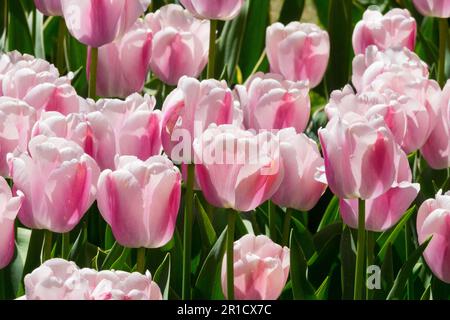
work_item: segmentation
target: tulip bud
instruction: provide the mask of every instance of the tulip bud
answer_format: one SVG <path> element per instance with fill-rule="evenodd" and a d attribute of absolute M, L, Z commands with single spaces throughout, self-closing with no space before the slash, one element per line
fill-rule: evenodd
<path fill-rule="evenodd" d="M 427 16 L 443 18 L 450 18 L 450 0 L 412 0 L 416 8 L 422 15 Z"/>
<path fill-rule="evenodd" d="M 187 9 L 195 16 L 199 17 L 203 19 L 214 20 L 231 20 L 236 17 L 239 13 L 244 3 L 244 0 L 180 0 L 181 4 Z"/>
<path fill-rule="evenodd" d="M 50 16 L 62 16 L 63 14 L 61 4 L 61 0 L 34 0 L 36 7 L 39 11 L 45 15 Z"/>

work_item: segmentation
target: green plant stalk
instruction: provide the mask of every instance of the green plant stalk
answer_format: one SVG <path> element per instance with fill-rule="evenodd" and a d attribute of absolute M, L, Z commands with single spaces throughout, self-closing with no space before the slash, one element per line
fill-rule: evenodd
<path fill-rule="evenodd" d="M 146 248 L 138 248 L 137 251 L 137 262 L 136 271 L 142 274 L 144 274 L 146 270 Z"/>
<path fill-rule="evenodd" d="M 414 246 L 412 242 L 412 230 L 411 230 L 409 222 L 411 222 L 411 220 L 407 221 L 404 227 L 405 227 L 405 255 L 407 260 L 411 253 L 415 250 Z M 412 299 L 414 298 L 414 294 L 413 287 L 411 280 L 412 277 L 408 277 L 408 279 L 406 283 L 406 295 L 408 300 Z"/>
<path fill-rule="evenodd" d="M 63 259 L 67 259 L 69 255 L 70 249 L 70 232 L 66 232 L 68 233 L 64 233 L 60 236 L 62 236 L 62 257 Z"/>
<path fill-rule="evenodd" d="M 51 259 L 51 255 L 53 246 L 52 239 L 53 241 L 53 234 L 51 231 L 47 230 L 45 230 L 44 242 L 42 254 L 42 262 L 44 262 L 50 259 Z"/>
<path fill-rule="evenodd" d="M 227 278 L 227 300 L 234 300 L 234 240 L 235 228 L 236 218 L 237 212 L 230 210 L 228 217 L 227 240 L 226 248 L 226 252 Z"/>
<path fill-rule="evenodd" d="M 373 265 L 375 260 L 374 257 L 375 242 L 374 233 L 371 231 L 367 231 L 366 239 L 367 247 L 367 256 L 366 260 L 367 262 L 367 266 L 369 266 Z M 367 300 L 371 300 L 373 296 L 373 290 L 366 286 L 366 298 Z"/>
<path fill-rule="evenodd" d="M 292 210 L 294 209 L 288 208 L 287 207 L 284 219 L 283 232 L 282 245 L 284 246 L 288 246 L 289 242 L 290 230 L 292 214 Z"/>
<path fill-rule="evenodd" d="M 32 15 L 32 31 L 31 29 L 32 35 L 31 33 L 32 38 L 33 48 L 36 48 L 36 31 L 37 13 L 37 9 L 35 8 L 33 8 Z"/>
<path fill-rule="evenodd" d="M 195 177 L 194 166 L 193 164 L 188 164 L 188 175 L 186 184 L 185 201 L 184 223 L 183 246 L 183 266 L 182 289 L 182 299 L 187 300 L 191 298 L 191 266 L 192 236 L 193 214 L 193 190 Z"/>
<path fill-rule="evenodd" d="M 90 69 L 89 86 L 88 97 L 92 99 L 96 100 L 96 84 L 97 76 L 98 56 L 98 48 L 91 48 L 91 53 L 90 60 L 91 58 L 90 65 Z"/>
<path fill-rule="evenodd" d="M 364 281 L 364 271 L 365 249 L 365 236 L 366 232 L 365 227 L 365 201 L 359 198 L 358 203 L 358 232 L 356 264 L 355 274 L 354 291 L 354 300 L 362 300 L 363 287 Z"/>
<path fill-rule="evenodd" d="M 61 17 L 59 17 L 59 22 L 58 37 L 57 41 L 56 58 L 56 66 L 60 72 L 60 73 L 64 73 L 66 71 L 65 58 L 65 48 L 64 48 L 66 32 L 66 27 L 64 19 Z"/>
<path fill-rule="evenodd" d="M 275 243 L 276 241 L 276 208 L 274 203 L 270 200 L 269 199 L 268 205 L 269 225 L 269 229 L 270 237 Z"/>
<path fill-rule="evenodd" d="M 446 18 L 440 18 L 439 21 L 439 50 L 438 73 L 438 82 L 442 88 L 445 84 L 446 79 L 445 74 L 446 51 L 447 47 L 448 31 L 448 23 Z"/>
<path fill-rule="evenodd" d="M 210 79 L 215 78 L 215 69 L 216 47 L 216 36 L 218 20 L 211 20 L 210 23 L 210 30 L 209 51 L 208 65 L 207 74 L 207 78 Z"/>

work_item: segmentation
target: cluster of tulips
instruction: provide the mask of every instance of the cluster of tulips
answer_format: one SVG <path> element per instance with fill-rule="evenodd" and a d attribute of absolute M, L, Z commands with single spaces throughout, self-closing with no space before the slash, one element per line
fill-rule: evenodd
<path fill-rule="evenodd" d="M 192 236 L 195 198 L 203 197 L 209 205 L 208 213 L 227 214 L 226 245 L 221 274 L 223 295 L 229 299 L 278 299 L 289 278 L 292 257 L 290 253 L 292 216 L 295 211 L 307 212 L 316 206 L 328 187 L 338 199 L 343 223 L 357 231 L 354 299 L 361 299 L 365 290 L 366 232 L 383 232 L 395 226 L 416 200 L 421 186 L 414 182 L 408 155 L 420 153 L 432 169 L 450 168 L 450 82 L 445 86 L 445 59 L 439 61 L 438 81 L 431 79 L 429 68 L 414 52 L 417 34 L 416 22 L 407 9 L 393 9 L 385 14 L 369 8 L 353 32 L 354 59 L 351 84 L 331 93 L 324 110 L 329 122 L 318 131 L 319 144 L 305 134 L 311 114 L 310 90 L 322 82 L 330 57 L 330 40 L 327 32 L 314 24 L 295 22 L 269 25 L 266 34 L 266 53 L 271 73 L 256 72 L 243 84 L 230 88 L 225 80 L 216 80 L 215 51 L 218 20 L 232 20 L 238 15 L 246 0 L 181 0 L 181 5 L 170 4 L 146 15 L 151 1 L 35 0 L 36 7 L 45 15 L 63 17 L 70 35 L 88 47 L 87 73 L 89 82 L 89 98 L 80 97 L 72 85 L 73 74 L 61 75 L 56 67 L 45 60 L 15 51 L 0 56 L 0 175 L 0 225 L 0 269 L 8 266 L 14 257 L 16 220 L 31 230 L 46 230 L 42 249 L 42 265 L 24 277 L 25 299 L 161 299 L 166 296 L 147 271 L 146 249 L 166 247 L 173 239 L 178 219 L 183 219 L 183 255 L 182 298 L 191 298 Z M 136 249 L 135 272 L 81 269 L 75 263 L 66 261 L 72 243 L 70 234 L 91 212 L 90 207 L 96 207 L 120 246 Z M 421 204 L 417 217 L 418 243 L 427 245 L 423 255 L 434 276 L 450 284 L 450 194 L 443 191 Z M 240 212 L 251 212 L 268 202 L 268 236 L 251 233 L 235 240 L 236 220 Z M 413 0 L 416 7 L 423 15 L 447 19 L 450 15 L 450 0 Z M 150 72 L 172 89 L 159 107 L 154 96 L 141 94 Z M 54 258 L 55 234 L 61 234 L 63 255 Z M 284 221 L 279 238 L 273 221 L 277 219 Z M 199 79 L 207 65 L 207 79 Z"/>

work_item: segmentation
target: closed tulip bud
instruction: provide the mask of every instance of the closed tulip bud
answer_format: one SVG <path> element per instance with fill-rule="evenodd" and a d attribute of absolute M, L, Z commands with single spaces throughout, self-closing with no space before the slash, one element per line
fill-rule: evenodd
<path fill-rule="evenodd" d="M 374 45 L 383 51 L 389 48 L 396 47 L 405 47 L 413 51 L 415 47 L 417 28 L 416 21 L 411 16 L 408 10 L 395 8 L 389 11 L 384 15 L 379 11 L 369 8 L 364 12 L 363 19 L 356 24 L 353 34 L 353 47 L 355 54 L 365 53 L 367 47 Z"/>
<path fill-rule="evenodd" d="M 328 184 L 332 192 L 340 198 L 353 199 L 353 198 L 370 199 L 375 198 L 385 193 L 393 184 L 397 175 L 397 166 L 395 160 L 401 151 L 389 130 L 384 127 L 383 119 L 377 118 L 369 120 L 355 114 L 352 118 L 348 117 L 344 119 L 337 117 L 332 118 L 326 127 L 318 130 L 325 162 L 325 170 Z"/>
<path fill-rule="evenodd" d="M 289 275 L 290 263 L 290 257 L 289 248 L 281 246 L 275 243 L 268 237 L 263 235 L 258 236 L 247 234 L 234 243 L 234 290 L 235 298 L 239 300 L 277 300 L 285 286 Z M 226 253 L 222 265 L 222 291 L 226 297 L 227 292 L 227 280 Z"/>
<path fill-rule="evenodd" d="M 124 156 L 117 159 L 116 171 L 107 170 L 103 171 L 99 179 L 97 200 L 99 209 L 103 217 L 111 227 L 115 238 L 121 245 L 133 248 L 158 248 L 164 246 L 172 238 L 180 204 L 181 190 L 181 173 L 168 158 L 161 156 L 154 156 L 144 162 L 135 157 Z"/>
<path fill-rule="evenodd" d="M 28 146 L 29 154 L 24 152 L 8 155 L 11 175 L 14 181 L 14 189 L 23 191 L 25 199 L 18 215 L 21 222 L 30 229 L 44 229 L 59 233 L 65 233 L 71 231 L 78 223 L 95 200 L 96 184 L 100 172 L 96 163 L 90 156 L 86 155 L 81 147 L 74 142 L 59 138 L 40 136 L 31 139 Z"/>
<path fill-rule="evenodd" d="M 239 13 L 244 3 L 244 0 L 180 0 L 181 4 L 186 8 L 194 15 L 204 19 L 215 20 L 231 20 L 236 17 Z"/>
<path fill-rule="evenodd" d="M 101 114 L 106 118 L 114 132 L 116 148 L 115 149 L 117 155 L 128 155 L 135 156 L 141 160 L 146 161 L 150 156 L 161 154 L 161 111 L 155 110 L 156 102 L 155 98 L 147 95 L 132 94 L 124 100 L 113 100 L 105 99 L 97 101 L 97 107 Z"/>
<path fill-rule="evenodd" d="M 3 177 L 0 177 L 0 248 L 0 269 L 6 267 L 11 261 L 14 255 L 15 243 L 15 220 L 22 203 L 24 197 L 21 191 L 17 191 L 17 196 L 13 198 L 9 185 Z"/>
<path fill-rule="evenodd" d="M 150 63 L 151 69 L 156 76 L 164 82 L 170 85 L 176 85 L 182 76 L 198 77 L 205 67 L 208 61 L 209 43 L 209 21 L 197 19 L 179 5 L 170 4 L 153 13 L 148 14 L 145 19 L 147 24 L 153 32 L 153 36 L 152 52 Z"/>
<path fill-rule="evenodd" d="M 67 27 L 72 36 L 85 45 L 97 48 L 112 42 L 127 32 L 134 24 L 140 15 L 144 13 L 150 4 L 150 0 L 111 0 L 107 1 L 103 0 L 94 1 L 86 0 L 61 0 L 62 9 Z"/>
<path fill-rule="evenodd" d="M 97 94 L 102 97 L 119 97 L 124 98 L 133 93 L 142 91 L 150 68 L 150 63 L 152 40 L 152 31 L 139 19 L 132 28 L 120 38 L 111 43 L 99 48 L 97 72 Z M 87 73 L 90 77 L 90 59 L 88 59 L 88 68 Z"/>
<path fill-rule="evenodd" d="M 217 207 L 228 208 L 244 212 L 251 211 L 272 197 L 278 189 L 283 178 L 283 170 L 277 138 L 271 133 L 267 131 L 257 135 L 249 131 L 245 131 L 233 125 L 225 125 L 217 126 L 213 124 L 198 138 L 194 140 L 195 166 L 197 181 L 205 197 L 209 203 Z"/>
<path fill-rule="evenodd" d="M 273 202 L 278 205 L 283 207 L 292 208 L 303 211 L 309 211 L 315 206 L 327 187 L 326 180 L 322 172 L 324 161 L 320 154 L 316 143 L 304 134 L 297 134 L 293 128 L 290 128 L 279 131 L 278 135 L 280 146 L 280 153 L 284 169 L 284 177 L 281 186 L 272 198 Z"/>
<path fill-rule="evenodd" d="M 26 151 L 31 132 L 31 128 L 36 120 L 36 114 L 35 110 L 23 101 L 7 97 L 0 97 L 0 166 L 0 176 L 9 176 L 9 169 L 6 157 L 8 153 L 13 152 L 17 149 L 24 151 Z"/>
<path fill-rule="evenodd" d="M 427 16 L 445 18 L 450 18 L 450 0 L 412 0 L 416 8 L 422 15 Z"/>
<path fill-rule="evenodd" d="M 450 248 L 448 244 L 450 240 L 449 228 L 450 220 L 450 191 L 443 195 L 440 190 L 434 199 L 429 199 L 424 202 L 419 209 L 417 216 L 417 229 L 418 239 L 420 244 L 424 243 L 428 238 L 432 236 L 431 240 L 423 254 L 426 262 L 436 277 L 445 282 L 450 284 Z"/>
<path fill-rule="evenodd" d="M 165 101 L 162 109 L 163 113 L 161 137 L 164 150 L 167 155 L 175 162 L 191 163 L 192 159 L 192 144 L 195 138 L 199 136 L 207 129 L 210 124 L 214 123 L 218 125 L 225 124 L 238 123 L 242 120 L 240 115 L 240 111 L 235 103 L 232 92 L 228 87 L 226 81 L 218 81 L 213 79 L 201 81 L 193 78 L 183 77 L 179 82 L 177 89 L 171 92 Z M 184 147 L 179 150 L 180 146 Z"/>
<path fill-rule="evenodd" d="M 284 80 L 282 76 L 275 74 L 269 74 L 257 73 L 248 80 L 244 86 L 237 86 L 236 90 L 241 106 L 244 111 L 244 124 L 247 129 L 263 130 L 280 129 L 294 127 L 299 132 L 303 132 L 306 128 L 310 115 L 310 104 L 309 91 L 307 82 L 295 82 Z"/>
<path fill-rule="evenodd" d="M 63 16 L 61 4 L 61 0 L 34 0 L 37 9 L 43 14 L 49 16 Z"/>
<path fill-rule="evenodd" d="M 399 221 L 415 199 L 420 189 L 420 185 L 416 183 L 412 183 L 412 176 L 406 154 L 398 152 L 394 161 L 398 167 L 397 172 L 397 176 L 392 185 L 385 193 L 375 198 L 371 199 L 365 201 L 365 215 L 366 213 L 365 229 L 376 232 L 382 232 L 391 228 Z M 358 228 L 358 199 L 340 199 L 340 211 L 343 221 L 349 226 L 356 229 Z"/>
<path fill-rule="evenodd" d="M 327 68 L 330 52 L 330 45 L 328 33 L 314 24 L 306 23 L 292 22 L 285 26 L 280 23 L 276 23 L 267 28 L 266 37 L 266 49 L 271 71 L 282 75 L 287 79 L 293 81 L 309 81 L 310 87 L 316 87 L 321 81 Z"/>
<path fill-rule="evenodd" d="M 450 82 L 449 80 L 444 88 L 440 105 L 440 111 L 435 125 L 427 141 L 422 147 L 421 152 L 428 164 L 434 169 L 444 169 L 450 167 L 450 94 Z"/>

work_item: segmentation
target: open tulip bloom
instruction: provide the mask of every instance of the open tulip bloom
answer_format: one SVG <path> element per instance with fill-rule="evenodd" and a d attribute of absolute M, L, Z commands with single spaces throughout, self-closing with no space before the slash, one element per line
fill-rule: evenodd
<path fill-rule="evenodd" d="M 295 300 L 450 299 L 450 123 L 449 36 L 450 0 L 381 1 L 377 0 L 313 1 L 275 0 L 34 0 L 1 2 L 0 37 L 0 299 L 41 300 Z M 181 317 L 194 312 L 186 302 Z"/>

